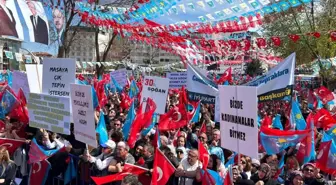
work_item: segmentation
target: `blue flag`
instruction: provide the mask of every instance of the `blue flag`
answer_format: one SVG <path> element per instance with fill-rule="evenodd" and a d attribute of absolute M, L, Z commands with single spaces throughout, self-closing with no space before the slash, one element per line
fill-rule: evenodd
<path fill-rule="evenodd" d="M 5 116 L 7 114 L 13 109 L 15 104 L 16 104 L 17 100 L 15 96 L 7 90 L 6 90 L 3 95 L 1 101 L 1 116 Z"/>
<path fill-rule="evenodd" d="M 305 130 L 307 126 L 306 122 L 303 116 L 302 115 L 299 105 L 297 101 L 293 101 L 292 103 L 292 107 L 291 116 L 292 117 L 297 129 L 300 130 Z"/>
<path fill-rule="evenodd" d="M 69 184 L 72 180 L 73 179 L 77 177 L 77 171 L 76 171 L 72 157 L 70 157 L 70 161 L 65 172 L 64 177 L 64 184 Z"/>
<path fill-rule="evenodd" d="M 199 122 L 200 114 L 200 102 L 199 102 L 193 116 L 191 120 L 189 121 L 195 123 Z"/>
<path fill-rule="evenodd" d="M 283 130 L 283 127 L 281 121 L 281 115 L 279 114 L 277 114 L 274 119 L 272 123 L 272 127 L 275 128 L 279 128 L 277 129 Z"/>
<path fill-rule="evenodd" d="M 145 128 L 142 132 L 142 135 L 146 136 L 154 127 L 157 122 L 158 124 L 157 116 L 158 118 L 158 114 L 157 113 L 153 113 L 152 122 L 149 126 L 150 127 Z"/>
<path fill-rule="evenodd" d="M 93 103 L 93 108 L 96 109 L 99 105 L 98 98 L 95 90 L 93 86 L 91 86 L 92 95 Z"/>
<path fill-rule="evenodd" d="M 111 76 L 111 79 L 117 92 L 120 93 L 121 93 L 123 89 L 115 79 Z"/>
<path fill-rule="evenodd" d="M 99 143 L 100 145 L 104 145 L 108 140 L 108 135 L 106 127 L 104 115 L 102 111 L 100 113 L 99 120 L 96 130 L 96 131 L 99 135 Z"/>
<path fill-rule="evenodd" d="M 314 123 L 312 122 L 311 121 L 310 127 L 311 131 L 310 136 L 311 134 L 310 139 L 311 139 L 310 142 L 311 147 L 310 148 L 310 153 L 307 153 L 307 151 L 306 151 L 307 155 L 304 156 L 304 164 L 305 164 L 313 160 L 315 160 L 316 155 L 315 150 L 315 143 L 314 139 L 315 139 L 314 127 Z"/>
<path fill-rule="evenodd" d="M 122 129 L 123 136 L 125 141 L 129 140 L 128 139 L 128 135 L 129 137 L 130 130 L 132 126 L 133 120 L 134 122 L 135 117 L 136 113 L 135 115 L 134 101 L 133 101 L 129 110 L 125 121 Z"/>
<path fill-rule="evenodd" d="M 32 142 L 34 142 L 34 144 L 38 147 L 40 151 L 42 151 L 43 154 L 49 157 L 53 155 L 59 151 L 61 149 L 47 149 L 44 147 L 39 145 L 36 140 L 37 139 L 33 138 Z"/>
<path fill-rule="evenodd" d="M 226 80 L 223 85 L 226 85 L 224 86 L 229 85 L 229 82 L 227 80 Z"/>
<path fill-rule="evenodd" d="M 139 90 L 137 86 L 135 81 L 133 79 L 130 85 L 129 93 L 129 97 L 132 98 L 136 96 L 137 96 L 137 95 L 139 92 Z"/>

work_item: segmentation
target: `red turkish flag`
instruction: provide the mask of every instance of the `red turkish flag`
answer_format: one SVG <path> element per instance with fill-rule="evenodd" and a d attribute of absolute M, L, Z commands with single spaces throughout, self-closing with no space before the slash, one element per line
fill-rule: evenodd
<path fill-rule="evenodd" d="M 281 41 L 280 37 L 271 37 L 271 39 L 273 42 L 274 46 L 280 46 L 281 45 Z"/>
<path fill-rule="evenodd" d="M 319 87 L 321 88 L 315 89 L 315 92 L 319 98 L 320 98 L 324 105 L 325 104 L 328 102 L 333 100 L 334 98 L 334 96 L 332 92 L 327 88 L 323 86 Z"/>
<path fill-rule="evenodd" d="M 112 182 L 119 181 L 123 180 L 127 175 L 132 174 L 137 176 L 144 173 L 148 171 L 148 169 L 144 168 L 131 164 L 125 163 L 124 167 L 122 172 L 111 175 L 106 176 L 102 177 L 91 177 L 96 184 L 99 185 L 100 185 Z"/>
<path fill-rule="evenodd" d="M 263 38 L 257 38 L 257 44 L 259 48 L 265 48 L 267 44 L 266 45 L 266 40 Z"/>
<path fill-rule="evenodd" d="M 204 171 L 205 170 L 206 170 L 208 165 L 209 159 L 209 154 L 205 147 L 204 146 L 199 140 L 198 142 L 199 158 L 199 159 L 202 163 Z"/>
<path fill-rule="evenodd" d="M 326 172 L 328 172 L 328 167 L 327 167 L 329 155 L 330 148 L 332 143 L 332 141 L 329 141 L 325 142 L 321 142 L 319 148 L 319 150 L 316 157 L 316 167 L 317 167 L 322 170 Z"/>
<path fill-rule="evenodd" d="M 17 140 L 14 139 L 0 138 L 0 147 L 6 147 L 6 148 L 8 151 L 11 156 L 19 146 L 20 147 L 23 143 L 24 145 L 25 141 Z"/>
<path fill-rule="evenodd" d="M 179 105 L 175 107 L 170 110 L 165 114 L 161 115 L 159 122 L 158 127 L 160 131 L 171 130 L 178 129 L 188 124 L 189 120 L 189 116 L 187 112 L 185 104 L 179 103 Z"/>
<path fill-rule="evenodd" d="M 221 84 L 225 82 L 226 81 L 227 81 L 231 82 L 232 80 L 232 69 L 230 66 L 222 75 L 217 81 L 214 81 L 218 84 Z"/>
<path fill-rule="evenodd" d="M 32 164 L 32 167 L 30 171 L 29 180 L 29 184 L 34 185 L 41 185 L 45 184 L 46 178 L 47 180 L 47 175 L 51 167 L 51 165 L 47 160 L 43 160 Z"/>
<path fill-rule="evenodd" d="M 332 127 L 336 122 L 336 121 L 328 110 L 321 108 L 323 109 L 318 110 L 318 112 L 314 115 L 313 120 L 314 118 L 314 123 L 317 128 L 322 128 L 327 129 Z M 308 118 L 307 121 L 308 123 Z"/>
<path fill-rule="evenodd" d="M 159 149 L 156 149 L 154 161 L 152 177 L 152 185 L 162 185 L 166 184 L 169 179 L 174 172 L 175 172 L 175 168 L 170 162 Z"/>

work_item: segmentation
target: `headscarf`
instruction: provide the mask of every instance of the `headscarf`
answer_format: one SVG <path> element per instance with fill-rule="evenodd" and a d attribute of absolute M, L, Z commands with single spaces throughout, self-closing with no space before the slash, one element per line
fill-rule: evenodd
<path fill-rule="evenodd" d="M 267 180 L 271 178 L 271 167 L 266 163 L 262 163 L 260 167 L 259 171 L 261 171 L 266 175 L 261 179 L 259 180 Z"/>

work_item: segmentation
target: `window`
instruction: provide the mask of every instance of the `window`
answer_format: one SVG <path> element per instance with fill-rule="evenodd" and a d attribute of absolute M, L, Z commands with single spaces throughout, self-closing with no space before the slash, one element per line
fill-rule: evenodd
<path fill-rule="evenodd" d="M 77 58 L 77 61 L 81 61 L 80 58 Z"/>
<path fill-rule="evenodd" d="M 80 52 L 76 52 L 76 56 L 80 56 Z"/>

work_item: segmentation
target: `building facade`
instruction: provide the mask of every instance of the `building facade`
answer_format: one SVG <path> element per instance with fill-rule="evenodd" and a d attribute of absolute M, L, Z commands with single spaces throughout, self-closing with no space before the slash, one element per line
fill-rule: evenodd
<path fill-rule="evenodd" d="M 12 38 L 4 36 L 0 36 L 0 70 L 5 70 L 9 69 L 11 70 L 15 70 L 19 69 L 20 63 L 23 61 L 18 61 L 16 55 L 20 55 L 23 56 L 20 53 L 20 51 L 22 40 L 14 38 Z"/>

